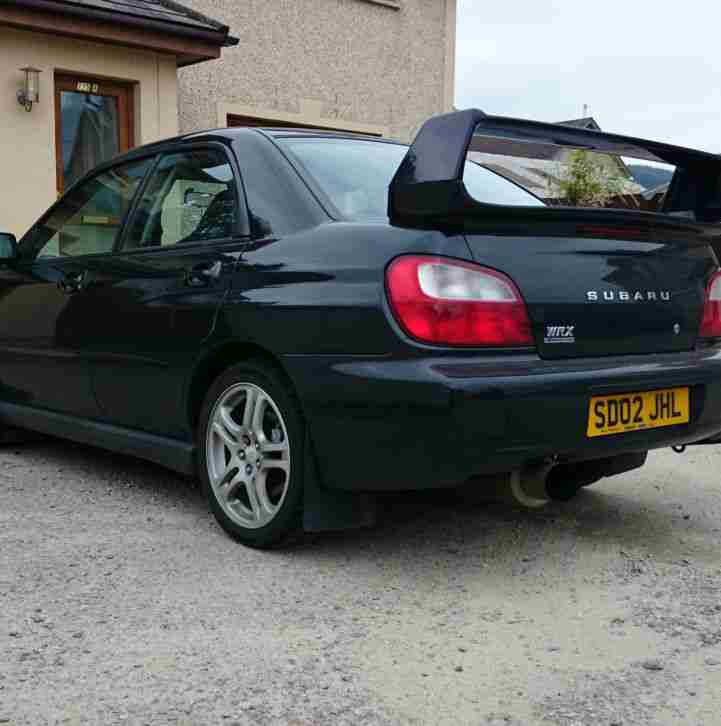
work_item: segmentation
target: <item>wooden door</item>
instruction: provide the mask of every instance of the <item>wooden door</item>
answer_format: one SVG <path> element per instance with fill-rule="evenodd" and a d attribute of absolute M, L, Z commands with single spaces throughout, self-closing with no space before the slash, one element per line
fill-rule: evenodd
<path fill-rule="evenodd" d="M 84 76 L 55 75 L 55 128 L 57 183 L 58 195 L 62 194 L 66 189 L 96 165 L 130 149 L 134 144 L 133 85 Z"/>

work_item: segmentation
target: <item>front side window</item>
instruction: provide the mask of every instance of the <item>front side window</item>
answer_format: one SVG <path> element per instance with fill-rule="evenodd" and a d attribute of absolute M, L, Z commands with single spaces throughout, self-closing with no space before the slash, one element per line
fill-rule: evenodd
<path fill-rule="evenodd" d="M 134 197 L 145 175 L 152 164 L 152 158 L 117 166 L 94 177 L 70 191 L 48 215 L 30 230 L 23 243 L 21 250 L 22 256 L 42 258 L 58 258 L 111 252 Z"/>
<path fill-rule="evenodd" d="M 231 237 L 235 232 L 237 212 L 236 187 L 231 166 L 223 152 L 216 149 L 202 149 L 167 155 L 159 163 L 148 182 L 138 205 L 124 243 L 124 249 L 139 249 L 171 246 L 177 244 L 207 242 Z"/>
<path fill-rule="evenodd" d="M 351 219 L 366 220 L 387 218 L 388 190 L 393 177 L 409 148 L 402 145 L 353 139 L 285 139 L 284 143 L 296 157 L 343 215 Z M 472 162 L 467 162 L 464 173 L 464 181 L 469 193 L 478 201 L 490 204 L 534 206 L 543 205 L 537 198 L 520 187 L 492 171 Z"/>

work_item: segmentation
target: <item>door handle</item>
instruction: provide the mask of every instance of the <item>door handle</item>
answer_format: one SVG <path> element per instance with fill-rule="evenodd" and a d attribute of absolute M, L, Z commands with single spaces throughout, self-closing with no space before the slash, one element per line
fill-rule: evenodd
<path fill-rule="evenodd" d="M 85 282 L 87 274 L 85 270 L 80 272 L 74 272 L 64 273 L 57 284 L 58 288 L 67 294 L 71 294 L 82 290 Z"/>
<path fill-rule="evenodd" d="M 193 287 L 197 287 L 208 286 L 211 282 L 220 278 L 222 273 L 222 262 L 219 260 L 214 263 L 201 263 L 191 268 L 186 274 L 185 280 L 187 285 Z"/>

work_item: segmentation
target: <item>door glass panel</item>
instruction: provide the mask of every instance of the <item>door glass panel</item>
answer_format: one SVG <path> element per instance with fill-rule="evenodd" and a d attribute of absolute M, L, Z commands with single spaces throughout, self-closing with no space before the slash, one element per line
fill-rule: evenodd
<path fill-rule="evenodd" d="M 119 110 L 117 97 L 105 96 L 87 94 L 70 91 L 60 91 L 62 156 L 64 185 L 66 189 L 91 169 L 119 153 L 120 148 Z"/>
<path fill-rule="evenodd" d="M 133 198 L 142 180 L 153 162 L 152 158 L 119 166 L 96 176 L 69 192 L 45 219 L 38 223 L 27 236 L 28 248 L 23 243 L 22 257 L 48 258 L 106 253 L 111 252 Z"/>
<path fill-rule="evenodd" d="M 135 213 L 130 231 L 126 238 L 125 249 L 131 249 L 166 246 L 177 244 L 208 241 L 231 237 L 234 233 L 236 216 L 236 193 L 232 169 L 224 153 L 213 149 L 203 149 L 180 154 L 168 155 L 161 160 L 148 183 Z"/>

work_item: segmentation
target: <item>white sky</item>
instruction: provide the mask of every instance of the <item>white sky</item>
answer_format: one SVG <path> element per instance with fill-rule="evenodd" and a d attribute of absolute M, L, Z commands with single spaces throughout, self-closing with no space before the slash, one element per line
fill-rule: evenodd
<path fill-rule="evenodd" d="M 456 104 L 458 108 L 476 107 L 493 114 L 557 121 L 581 117 L 584 102 L 603 130 L 721 152 L 721 9 L 716 0 L 684 0 L 680 3 L 661 0 L 508 0 L 499 3 L 480 0 L 458 0 L 458 42 Z"/>

